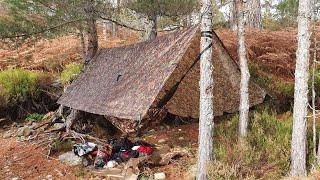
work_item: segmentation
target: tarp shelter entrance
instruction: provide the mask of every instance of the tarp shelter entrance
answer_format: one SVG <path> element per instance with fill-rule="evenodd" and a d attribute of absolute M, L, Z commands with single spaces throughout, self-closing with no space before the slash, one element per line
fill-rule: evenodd
<path fill-rule="evenodd" d="M 184 117 L 198 118 L 199 112 L 199 83 L 200 71 L 198 58 L 199 54 L 200 33 L 196 27 L 162 36 L 151 42 L 143 42 L 128 46 L 108 49 L 102 49 L 91 62 L 87 70 L 78 77 L 67 89 L 57 103 L 79 110 L 95 114 L 103 115 L 110 118 L 112 123 L 121 130 L 127 132 L 131 132 L 136 130 L 137 120 L 142 119 L 141 123 L 143 124 L 150 120 L 150 111 L 157 109 L 165 109 L 172 114 Z M 226 49 L 216 34 L 212 37 L 214 41 L 213 48 L 214 80 L 214 111 L 216 116 L 223 115 L 224 112 L 230 113 L 238 111 L 239 101 L 240 77 L 240 72 L 237 63 L 231 58 Z M 250 96 L 250 107 L 263 102 L 265 95 L 265 91 L 252 82 L 250 82 L 249 90 Z"/>

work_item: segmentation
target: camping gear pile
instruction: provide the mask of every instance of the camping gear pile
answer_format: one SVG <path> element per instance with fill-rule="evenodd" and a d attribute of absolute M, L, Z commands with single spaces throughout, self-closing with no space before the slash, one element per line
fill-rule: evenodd
<path fill-rule="evenodd" d="M 123 138 L 109 140 L 107 144 L 103 146 L 101 146 L 91 142 L 75 144 L 73 147 L 73 152 L 78 156 L 82 157 L 82 161 L 84 166 L 95 165 L 93 166 L 97 168 L 101 168 L 105 167 L 112 168 L 118 164 L 128 161 L 131 158 L 136 158 L 153 154 L 154 149 L 153 145 L 147 143 L 143 141 L 138 141 L 134 142 L 130 141 L 127 137 L 121 137 Z"/>

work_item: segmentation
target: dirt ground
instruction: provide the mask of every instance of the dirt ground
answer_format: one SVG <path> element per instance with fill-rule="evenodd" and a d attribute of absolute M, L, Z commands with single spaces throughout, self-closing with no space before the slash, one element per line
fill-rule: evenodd
<path fill-rule="evenodd" d="M 5 180 L 14 178 L 25 179 L 50 179 L 51 177 L 55 179 L 80 179 L 78 178 L 86 179 L 91 177 L 90 169 L 82 167 L 71 167 L 61 162 L 57 158 L 57 154 L 48 159 L 46 155 L 47 152 L 41 149 L 36 142 L 22 142 L 17 138 L 10 138 L 6 139 L 2 138 L 3 131 L 0 135 L 0 178 Z M 189 176 L 188 171 L 195 162 L 197 144 L 198 128 L 197 124 L 187 124 L 189 125 L 173 126 L 161 126 L 157 129 L 153 129 L 144 134 L 141 139 L 153 144 L 160 144 L 157 142 L 161 139 L 165 140 L 165 144 L 173 148 L 178 147 L 186 149 L 190 152 L 190 156 L 187 156 L 171 161 L 169 165 L 152 168 L 150 173 L 165 172 L 167 179 L 185 179 Z"/>
<path fill-rule="evenodd" d="M 74 173 L 75 169 L 71 168 L 57 160 L 52 158 L 48 160 L 45 156 L 46 152 L 44 152 L 39 148 L 37 148 L 37 145 L 30 142 L 18 142 L 18 138 L 14 138 L 6 139 L 0 138 L 0 179 L 10 179 L 14 178 L 25 179 L 50 179 L 49 176 L 54 177 L 60 179 L 77 179 Z"/>

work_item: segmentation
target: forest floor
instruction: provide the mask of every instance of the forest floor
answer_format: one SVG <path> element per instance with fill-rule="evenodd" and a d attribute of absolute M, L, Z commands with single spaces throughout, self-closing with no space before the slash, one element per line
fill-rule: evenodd
<path fill-rule="evenodd" d="M 22 141 L 17 137 L 3 138 L 3 135 L 9 128 L 0 131 L 0 179 L 9 180 L 13 178 L 26 179 L 76 179 L 83 178 L 87 179 L 92 178 L 100 179 L 91 173 L 90 169 L 80 166 L 72 167 L 65 164 L 58 159 L 58 155 L 62 153 L 57 153 L 49 158 L 46 157 L 47 152 L 35 141 Z M 185 179 L 193 175 L 188 173 L 196 161 L 195 161 L 197 145 L 198 131 L 197 124 L 189 124 L 191 125 L 171 126 L 161 126 L 158 130 L 153 129 L 143 135 L 141 138 L 147 142 L 153 144 L 159 144 L 159 140 L 165 141 L 164 143 L 170 147 L 175 148 L 179 147 L 187 150 L 191 154 L 172 161 L 168 165 L 151 168 L 153 173 L 160 172 L 165 172 L 167 179 Z"/>
<path fill-rule="evenodd" d="M 81 177 L 92 177 L 89 171 L 80 167 L 70 167 L 57 160 L 58 153 L 51 158 L 47 159 L 45 151 L 40 148 L 34 142 L 22 142 L 17 138 L 2 138 L 4 131 L 0 129 L 0 179 L 11 179 L 17 177 L 21 179 L 49 179 L 52 177 L 58 179 L 78 179 Z M 24 68 L 22 69 L 41 71 L 56 74 L 60 73 L 67 64 L 81 62 L 81 49 L 78 37 L 70 35 L 50 40 L 44 40 L 34 43 L 30 42 L 15 50 L 10 49 L 0 48 L 0 70 L 4 70 L 10 68 Z M 246 33 L 246 44 L 249 56 L 250 64 L 254 66 L 259 66 L 259 73 L 266 74 L 267 77 L 272 77 L 287 83 L 293 83 L 294 76 L 296 41 L 296 29 L 287 29 L 282 31 L 264 31 L 250 30 Z M 168 179 L 185 179 L 190 176 L 189 172 L 193 169 L 196 161 L 196 157 L 198 134 L 198 124 L 187 124 L 189 125 L 169 126 L 162 126 L 155 130 L 150 131 L 141 138 L 152 144 L 156 144 L 163 138 L 170 147 L 181 147 L 188 150 L 191 154 L 187 157 L 183 157 L 170 163 L 166 166 L 153 168 L 153 172 L 165 172 Z M 101 28 L 99 30 L 100 48 L 123 46 L 135 43 L 140 40 L 138 34 L 130 31 L 121 30 L 116 38 L 109 37 L 106 41 L 102 36 Z M 216 32 L 225 45 L 232 57 L 237 60 L 237 55 L 236 34 L 226 29 L 218 29 Z"/>

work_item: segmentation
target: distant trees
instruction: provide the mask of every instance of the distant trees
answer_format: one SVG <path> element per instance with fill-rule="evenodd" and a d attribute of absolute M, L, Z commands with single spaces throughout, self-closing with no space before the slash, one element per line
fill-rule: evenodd
<path fill-rule="evenodd" d="M 83 56 L 84 62 L 86 62 L 96 53 L 98 46 L 96 23 L 97 19 L 102 15 L 109 16 L 113 9 L 109 4 L 102 0 L 72 0 L 68 1 L 60 0 L 42 0 L 26 1 L 4 0 L 4 4 L 8 9 L 8 15 L 0 20 L 0 39 L 15 42 L 23 42 L 23 40 L 45 37 L 53 37 L 60 34 L 72 33 L 79 35 L 83 49 Z M 87 44 L 84 41 L 84 34 L 86 34 L 88 38 Z M 89 57 L 87 60 L 86 57 L 87 53 L 84 52 L 88 52 Z"/>
<path fill-rule="evenodd" d="M 212 20 L 212 4 L 211 0 L 201 0 L 201 33 L 200 50 L 201 54 L 200 61 L 200 102 L 199 133 L 199 138 L 198 161 L 198 167 L 197 180 L 204 180 L 208 179 L 207 174 L 207 169 L 208 163 L 214 159 L 213 152 L 213 136 L 214 118 L 213 97 L 214 79 L 213 74 L 212 51 L 212 37 L 213 33 Z"/>
<path fill-rule="evenodd" d="M 307 111 L 308 101 L 308 90 L 309 68 L 309 61 L 310 53 L 309 55 L 310 39 L 310 25 L 312 6 L 311 0 L 300 0 L 299 3 L 298 26 L 298 36 L 297 34 L 298 44 L 296 55 L 297 59 L 296 59 L 295 82 L 294 100 L 293 117 L 293 125 L 291 149 L 291 176 L 307 176 L 306 164 L 307 142 L 306 140 L 307 136 L 307 121 L 306 121 L 308 110 Z"/>
<path fill-rule="evenodd" d="M 276 7 L 277 11 L 275 16 L 284 27 L 296 25 L 297 20 L 296 18 L 298 15 L 298 9 L 299 1 L 297 0 L 282 0 L 284 1 L 280 1 L 280 2 Z"/>
<path fill-rule="evenodd" d="M 149 22 L 145 23 L 146 34 L 145 39 L 148 40 L 152 40 L 156 38 L 157 34 L 157 27 L 158 18 L 161 16 L 177 18 L 181 16 L 190 15 L 195 8 L 197 8 L 197 4 L 198 4 L 197 0 L 156 0 L 158 1 L 152 0 L 133 0 L 126 3 L 128 8 L 133 10 L 138 13 L 143 14 L 146 16 Z"/>
<path fill-rule="evenodd" d="M 247 25 L 248 27 L 262 29 L 262 17 L 261 8 L 261 4 L 260 0 L 249 0 L 246 2 L 247 16 Z"/>

